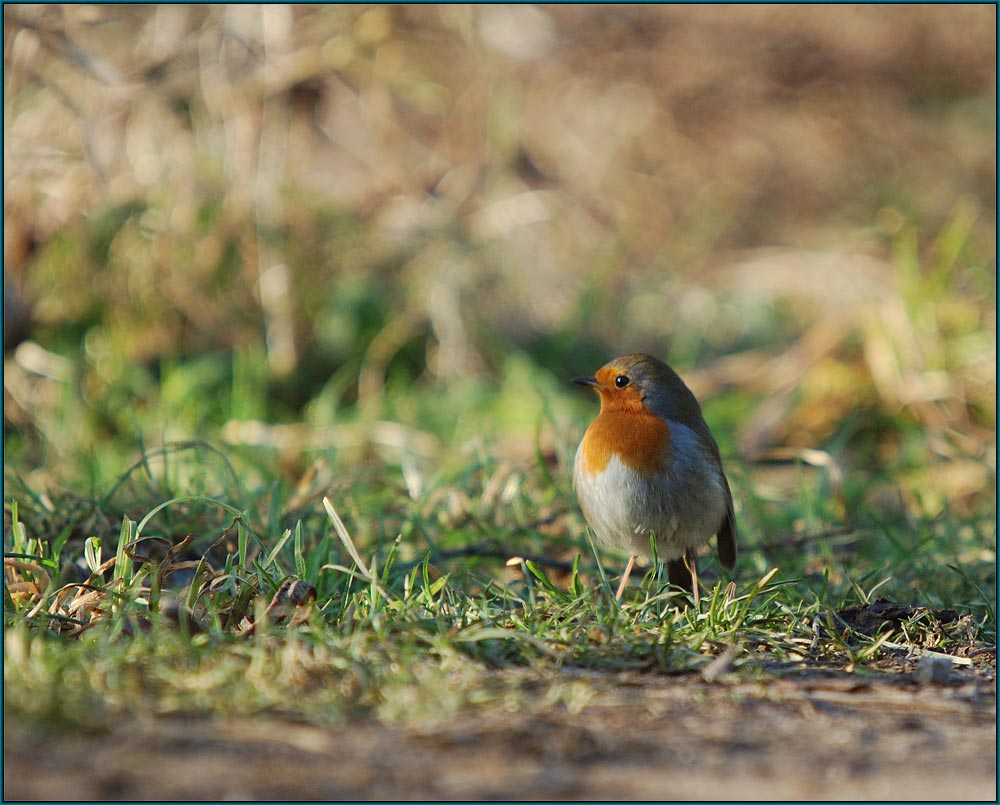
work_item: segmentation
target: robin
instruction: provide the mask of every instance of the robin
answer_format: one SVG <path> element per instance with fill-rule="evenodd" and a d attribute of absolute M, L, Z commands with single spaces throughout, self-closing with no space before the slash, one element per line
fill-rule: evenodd
<path fill-rule="evenodd" d="M 722 467 L 719 449 L 704 419 L 697 399 L 676 372 L 664 363 L 646 354 L 629 354 L 612 360 L 590 377 L 574 378 L 573 383 L 593 388 L 600 396 L 600 411 L 583 436 L 574 461 L 574 484 L 583 513 L 599 541 L 631 554 L 615 596 L 620 601 L 637 556 L 652 558 L 651 537 L 660 560 L 666 560 L 669 582 L 692 592 L 697 607 L 699 596 L 696 550 L 715 535 L 721 564 L 731 570 L 735 564 L 737 532 L 730 488 Z"/>

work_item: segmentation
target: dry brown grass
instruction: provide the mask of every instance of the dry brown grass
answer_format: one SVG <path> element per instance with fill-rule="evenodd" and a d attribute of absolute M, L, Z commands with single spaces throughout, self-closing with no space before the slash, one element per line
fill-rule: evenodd
<path fill-rule="evenodd" d="M 358 378 L 352 394 L 378 408 L 388 367 L 400 359 L 439 384 L 495 371 L 519 348 L 566 377 L 626 348 L 645 349 L 704 371 L 691 377 L 700 394 L 735 385 L 763 403 L 742 423 L 741 448 L 752 453 L 774 445 L 818 446 L 859 410 L 871 421 L 896 417 L 939 434 L 937 453 L 992 469 L 995 402 L 995 6 L 836 6 L 45 6 L 5 6 L 5 269 L 35 306 L 34 339 L 82 363 L 85 393 L 98 397 L 123 382 L 114 360 L 150 363 L 220 350 L 263 351 L 274 382 L 287 382 L 293 415 L 343 365 Z M 39 412 L 54 406 L 34 352 L 5 371 L 11 421 L 48 428 Z M 983 487 L 982 472 L 965 464 L 957 494 Z"/>

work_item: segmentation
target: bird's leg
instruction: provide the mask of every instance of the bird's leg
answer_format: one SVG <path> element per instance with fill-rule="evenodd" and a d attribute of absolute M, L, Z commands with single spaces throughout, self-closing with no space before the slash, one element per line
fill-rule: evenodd
<path fill-rule="evenodd" d="M 687 548 L 684 554 L 684 563 L 691 575 L 692 589 L 695 607 L 698 608 L 700 600 L 697 555 L 693 548 Z"/>
<path fill-rule="evenodd" d="M 620 601 L 628 582 L 629 577 L 634 565 L 636 557 L 635 554 L 630 554 L 630 558 L 624 571 L 618 588 L 615 596 L 616 601 Z"/>

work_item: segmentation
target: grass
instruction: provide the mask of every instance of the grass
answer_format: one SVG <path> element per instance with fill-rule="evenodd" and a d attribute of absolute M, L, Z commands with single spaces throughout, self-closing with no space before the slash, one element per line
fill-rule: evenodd
<path fill-rule="evenodd" d="M 147 399 L 111 428 L 94 416 L 112 404 L 104 396 L 85 406 L 71 385 L 47 381 L 56 392 L 34 418 L 47 433 L 8 429 L 5 481 L 5 703 L 12 722 L 58 728 L 106 728 L 124 716 L 149 718 L 169 714 L 271 714 L 325 725 L 365 716 L 406 724 L 432 723 L 481 708 L 519 708 L 528 698 L 581 708 L 593 688 L 569 667 L 598 673 L 735 674 L 751 680 L 814 673 L 880 674 L 897 670 L 902 647 L 951 652 L 996 644 L 995 495 L 976 480 L 992 473 L 988 460 L 977 466 L 971 494 L 964 474 L 976 450 L 916 421 L 913 409 L 854 411 L 818 450 L 789 449 L 746 459 L 734 455 L 732 430 L 753 413 L 753 395 L 742 387 L 724 389 L 707 401 L 706 412 L 719 434 L 737 501 L 742 550 L 734 581 L 719 577 L 714 561 L 703 562 L 706 591 L 698 611 L 653 568 L 638 576 L 619 605 L 611 582 L 626 558 L 594 546 L 574 500 L 569 471 L 575 444 L 595 402 L 521 353 L 508 356 L 495 383 L 466 379 L 448 389 L 391 377 L 374 400 L 346 405 L 321 387 L 298 423 L 269 407 L 263 351 L 235 356 L 231 369 L 217 357 L 175 362 L 139 382 Z M 916 606 L 900 619 L 868 631 L 841 617 L 847 607 L 885 599 Z M 103 428 L 108 435 L 100 452 L 87 446 Z M 806 389 L 795 411 L 817 404 Z"/>
<path fill-rule="evenodd" d="M 499 445 L 476 437 L 434 461 L 404 452 L 395 459 L 372 456 L 347 470 L 332 451 L 317 451 L 295 486 L 282 480 L 272 448 L 223 449 L 200 443 L 165 444 L 146 453 L 97 496 L 34 494 L 9 471 L 4 595 L 6 707 L 24 723 L 97 727 L 124 717 L 199 712 L 221 715 L 267 713 L 330 724 L 363 715 L 413 724 L 431 722 L 477 707 L 514 706 L 532 683 L 554 702 L 583 696 L 580 680 L 560 668 L 684 674 L 701 671 L 730 647 L 729 672 L 751 677 L 832 670 L 877 674 L 884 641 L 949 650 L 967 644 L 995 644 L 996 620 L 991 590 L 996 535 L 987 512 L 960 518 L 946 511 L 916 522 L 882 520 L 864 512 L 847 526 L 824 473 L 799 463 L 779 468 L 788 497 L 778 506 L 773 466 L 762 480 L 753 464 L 733 464 L 744 537 L 736 581 L 711 577 L 699 611 L 653 568 L 616 603 L 608 576 L 620 572 L 624 557 L 595 550 L 573 501 L 568 472 L 575 401 L 569 391 L 540 408 L 534 454 L 520 461 L 499 460 Z M 951 607 L 964 617 L 959 623 L 938 623 L 927 609 L 899 628 L 872 635 L 852 629 L 835 615 L 846 605 L 884 597 L 934 608 Z M 863 488 L 847 483 L 847 508 L 864 508 Z"/>
<path fill-rule="evenodd" d="M 409 724 L 481 707 L 518 708 L 538 699 L 579 709 L 593 690 L 584 673 L 738 674 L 753 679 L 815 673 L 887 674 L 902 645 L 950 652 L 996 644 L 996 384 L 995 145 L 995 48 L 975 7 L 958 16 L 928 7 L 839 18 L 812 10 L 720 28 L 711 9 L 641 10 L 625 28 L 583 15 L 548 15 L 562 45 L 514 72 L 468 37 L 489 15 L 399 7 L 286 9 L 295 84 L 272 83 L 259 24 L 240 9 L 47 7 L 11 11 L 9 243 L 4 272 L 35 306 L 27 338 L 4 359 L 4 672 L 7 724 L 104 727 L 127 715 L 273 713 L 325 724 L 365 715 Z M 595 401 L 567 383 L 624 349 L 646 349 L 672 362 L 703 400 L 735 493 L 742 552 L 732 581 L 707 559 L 700 610 L 666 587 L 658 569 L 637 574 L 621 605 L 610 594 L 625 557 L 594 548 L 574 500 L 568 467 Z M 845 610 L 885 598 L 917 606 L 873 630 L 843 620 Z M 893 57 L 852 62 L 856 41 L 883 42 Z M 806 51 L 837 81 L 798 79 Z M 357 119 L 367 120 L 371 162 L 357 163 Z M 742 75 L 742 92 L 717 94 L 718 76 Z M 108 94 L 108 69 L 136 91 Z M 671 34 L 671 47 L 649 47 L 650 37 Z"/>

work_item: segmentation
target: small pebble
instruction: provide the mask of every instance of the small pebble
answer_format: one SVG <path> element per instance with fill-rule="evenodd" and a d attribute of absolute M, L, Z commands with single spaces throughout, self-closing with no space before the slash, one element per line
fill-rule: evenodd
<path fill-rule="evenodd" d="M 951 681 L 952 671 L 952 663 L 950 659 L 940 657 L 922 656 L 918 661 L 913 675 L 915 680 L 921 685 L 936 684 L 947 684 Z"/>

